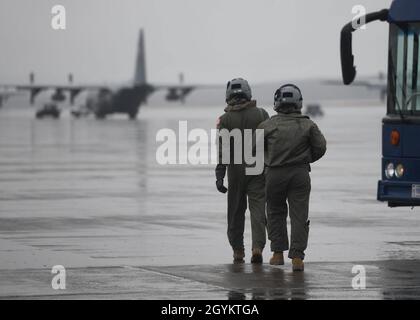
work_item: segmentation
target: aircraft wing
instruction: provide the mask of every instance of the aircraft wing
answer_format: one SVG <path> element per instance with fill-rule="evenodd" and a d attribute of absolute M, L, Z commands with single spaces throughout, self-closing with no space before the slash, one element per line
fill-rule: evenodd
<path fill-rule="evenodd" d="M 386 82 L 387 77 L 385 73 L 379 71 L 378 75 L 368 76 L 362 78 L 362 80 L 355 81 L 351 84 L 354 86 L 365 87 L 368 89 L 374 89 L 379 90 L 381 91 L 386 90 L 387 86 L 387 80 Z M 342 86 L 344 85 L 342 80 L 327 80 L 322 82 L 323 84 L 327 85 L 338 86 Z"/>
<path fill-rule="evenodd" d="M 26 91 L 30 93 L 30 103 L 33 104 L 37 95 L 42 91 L 53 90 L 55 91 L 54 96 L 61 102 L 64 92 L 70 93 L 70 101 L 72 105 L 77 95 L 83 91 L 88 90 L 105 90 L 110 88 L 104 85 L 75 85 L 69 84 L 65 85 L 49 84 L 29 84 L 27 85 L 0 85 L 0 88 L 7 91 L 14 90 L 15 94 L 22 93 Z"/>
<path fill-rule="evenodd" d="M 372 87 L 374 84 L 368 81 L 354 81 L 352 84 L 352 86 L 358 86 L 372 88 Z M 321 82 L 326 85 L 339 86 L 344 86 L 343 82 L 338 80 L 328 80 Z"/>
<path fill-rule="evenodd" d="M 354 81 L 351 86 L 354 86 L 363 87 L 370 90 L 375 90 L 379 91 L 381 101 L 384 101 L 386 97 L 387 91 L 387 84 L 384 79 L 380 78 L 378 82 L 378 80 L 374 80 L 370 81 L 371 80 L 362 80 Z M 338 80 L 325 80 L 327 81 L 322 81 L 322 84 L 326 85 L 335 86 L 344 86 L 343 82 Z"/>
<path fill-rule="evenodd" d="M 14 96 L 21 95 L 24 93 L 17 91 L 17 90 L 13 88 L 5 87 L 0 86 L 0 107 L 2 107 L 5 102 L 11 97 Z"/>
<path fill-rule="evenodd" d="M 155 91 L 167 91 L 166 100 L 171 101 L 180 101 L 183 103 L 185 102 L 185 98 L 192 92 L 195 90 L 206 89 L 223 89 L 225 86 L 219 85 L 191 84 L 192 85 L 176 84 L 168 84 L 166 85 L 152 85 Z"/>
<path fill-rule="evenodd" d="M 387 85 L 386 83 L 382 83 L 367 81 L 362 80 L 358 81 L 353 81 L 352 86 L 364 87 L 371 90 L 386 91 L 387 89 Z M 327 81 L 322 81 L 322 84 L 326 85 L 337 86 L 344 86 L 343 82 L 342 81 L 334 80 L 325 80 Z"/>

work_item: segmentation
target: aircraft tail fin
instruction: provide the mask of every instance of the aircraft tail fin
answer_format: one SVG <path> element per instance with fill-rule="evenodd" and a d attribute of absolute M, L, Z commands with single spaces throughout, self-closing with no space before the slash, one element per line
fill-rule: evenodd
<path fill-rule="evenodd" d="M 35 82 L 35 74 L 32 70 L 32 72 L 30 72 L 29 77 L 29 82 L 32 86 Z"/>
<path fill-rule="evenodd" d="M 134 78 L 134 83 L 137 85 L 141 85 L 146 84 L 146 63 L 145 56 L 144 37 L 144 33 L 142 28 L 140 31 L 138 43 L 138 49 L 136 59 L 136 68 Z"/>

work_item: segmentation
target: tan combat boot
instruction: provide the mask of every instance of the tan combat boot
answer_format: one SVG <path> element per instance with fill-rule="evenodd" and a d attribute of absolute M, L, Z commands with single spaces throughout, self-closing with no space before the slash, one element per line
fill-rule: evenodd
<path fill-rule="evenodd" d="M 233 255 L 234 261 L 232 262 L 237 263 L 244 263 L 245 261 L 244 262 L 245 255 L 244 250 L 234 250 Z"/>
<path fill-rule="evenodd" d="M 298 258 L 293 258 L 292 261 L 292 268 L 294 272 L 304 271 L 304 264 L 302 259 Z"/>
<path fill-rule="evenodd" d="M 284 259 L 283 252 L 274 252 L 272 258 L 270 260 L 270 265 L 284 265 Z"/>
<path fill-rule="evenodd" d="M 252 254 L 251 261 L 252 264 L 262 264 L 263 262 L 262 249 L 256 248 L 252 250 Z"/>

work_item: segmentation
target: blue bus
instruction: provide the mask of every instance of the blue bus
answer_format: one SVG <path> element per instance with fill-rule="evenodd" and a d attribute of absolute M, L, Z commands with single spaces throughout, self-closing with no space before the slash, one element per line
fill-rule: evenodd
<path fill-rule="evenodd" d="M 390 8 L 368 14 L 359 21 L 356 29 L 351 22 L 344 26 L 341 33 L 341 58 L 343 81 L 345 85 L 351 84 L 356 76 L 356 69 L 354 65 L 354 57 L 352 51 L 352 33 L 358 29 L 361 25 L 376 21 L 383 21 L 389 24 L 388 74 L 387 85 L 387 115 L 383 118 L 382 141 L 382 179 L 378 183 L 378 190 L 377 197 L 379 201 L 388 202 L 389 207 L 420 206 L 420 58 L 419 39 L 420 29 L 420 0 L 394 0 Z"/>

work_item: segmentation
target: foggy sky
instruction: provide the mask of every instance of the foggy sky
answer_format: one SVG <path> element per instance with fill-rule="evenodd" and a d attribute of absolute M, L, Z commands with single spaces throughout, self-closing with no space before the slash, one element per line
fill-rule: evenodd
<path fill-rule="evenodd" d="M 391 0 L 181 0 L 1 0 L 0 5 L 0 83 L 28 83 L 28 74 L 32 69 L 36 74 L 37 83 L 65 83 L 68 71 L 74 73 L 76 83 L 115 83 L 132 80 L 133 75 L 138 33 L 140 27 L 145 30 L 147 68 L 148 80 L 153 83 L 177 83 L 179 72 L 185 72 L 186 82 L 213 83 L 223 83 L 236 76 L 246 77 L 253 83 L 292 79 L 321 78 L 341 78 L 339 54 L 339 36 L 342 26 L 353 18 L 351 10 L 354 5 L 363 4 L 369 12 L 390 6 Z M 388 36 L 388 26 L 384 23 L 375 23 L 355 35 L 354 47 L 359 74 L 371 75 L 386 70 Z M 51 7 L 56 4 L 64 5 L 67 11 L 67 31 L 56 31 L 51 28 Z"/>

